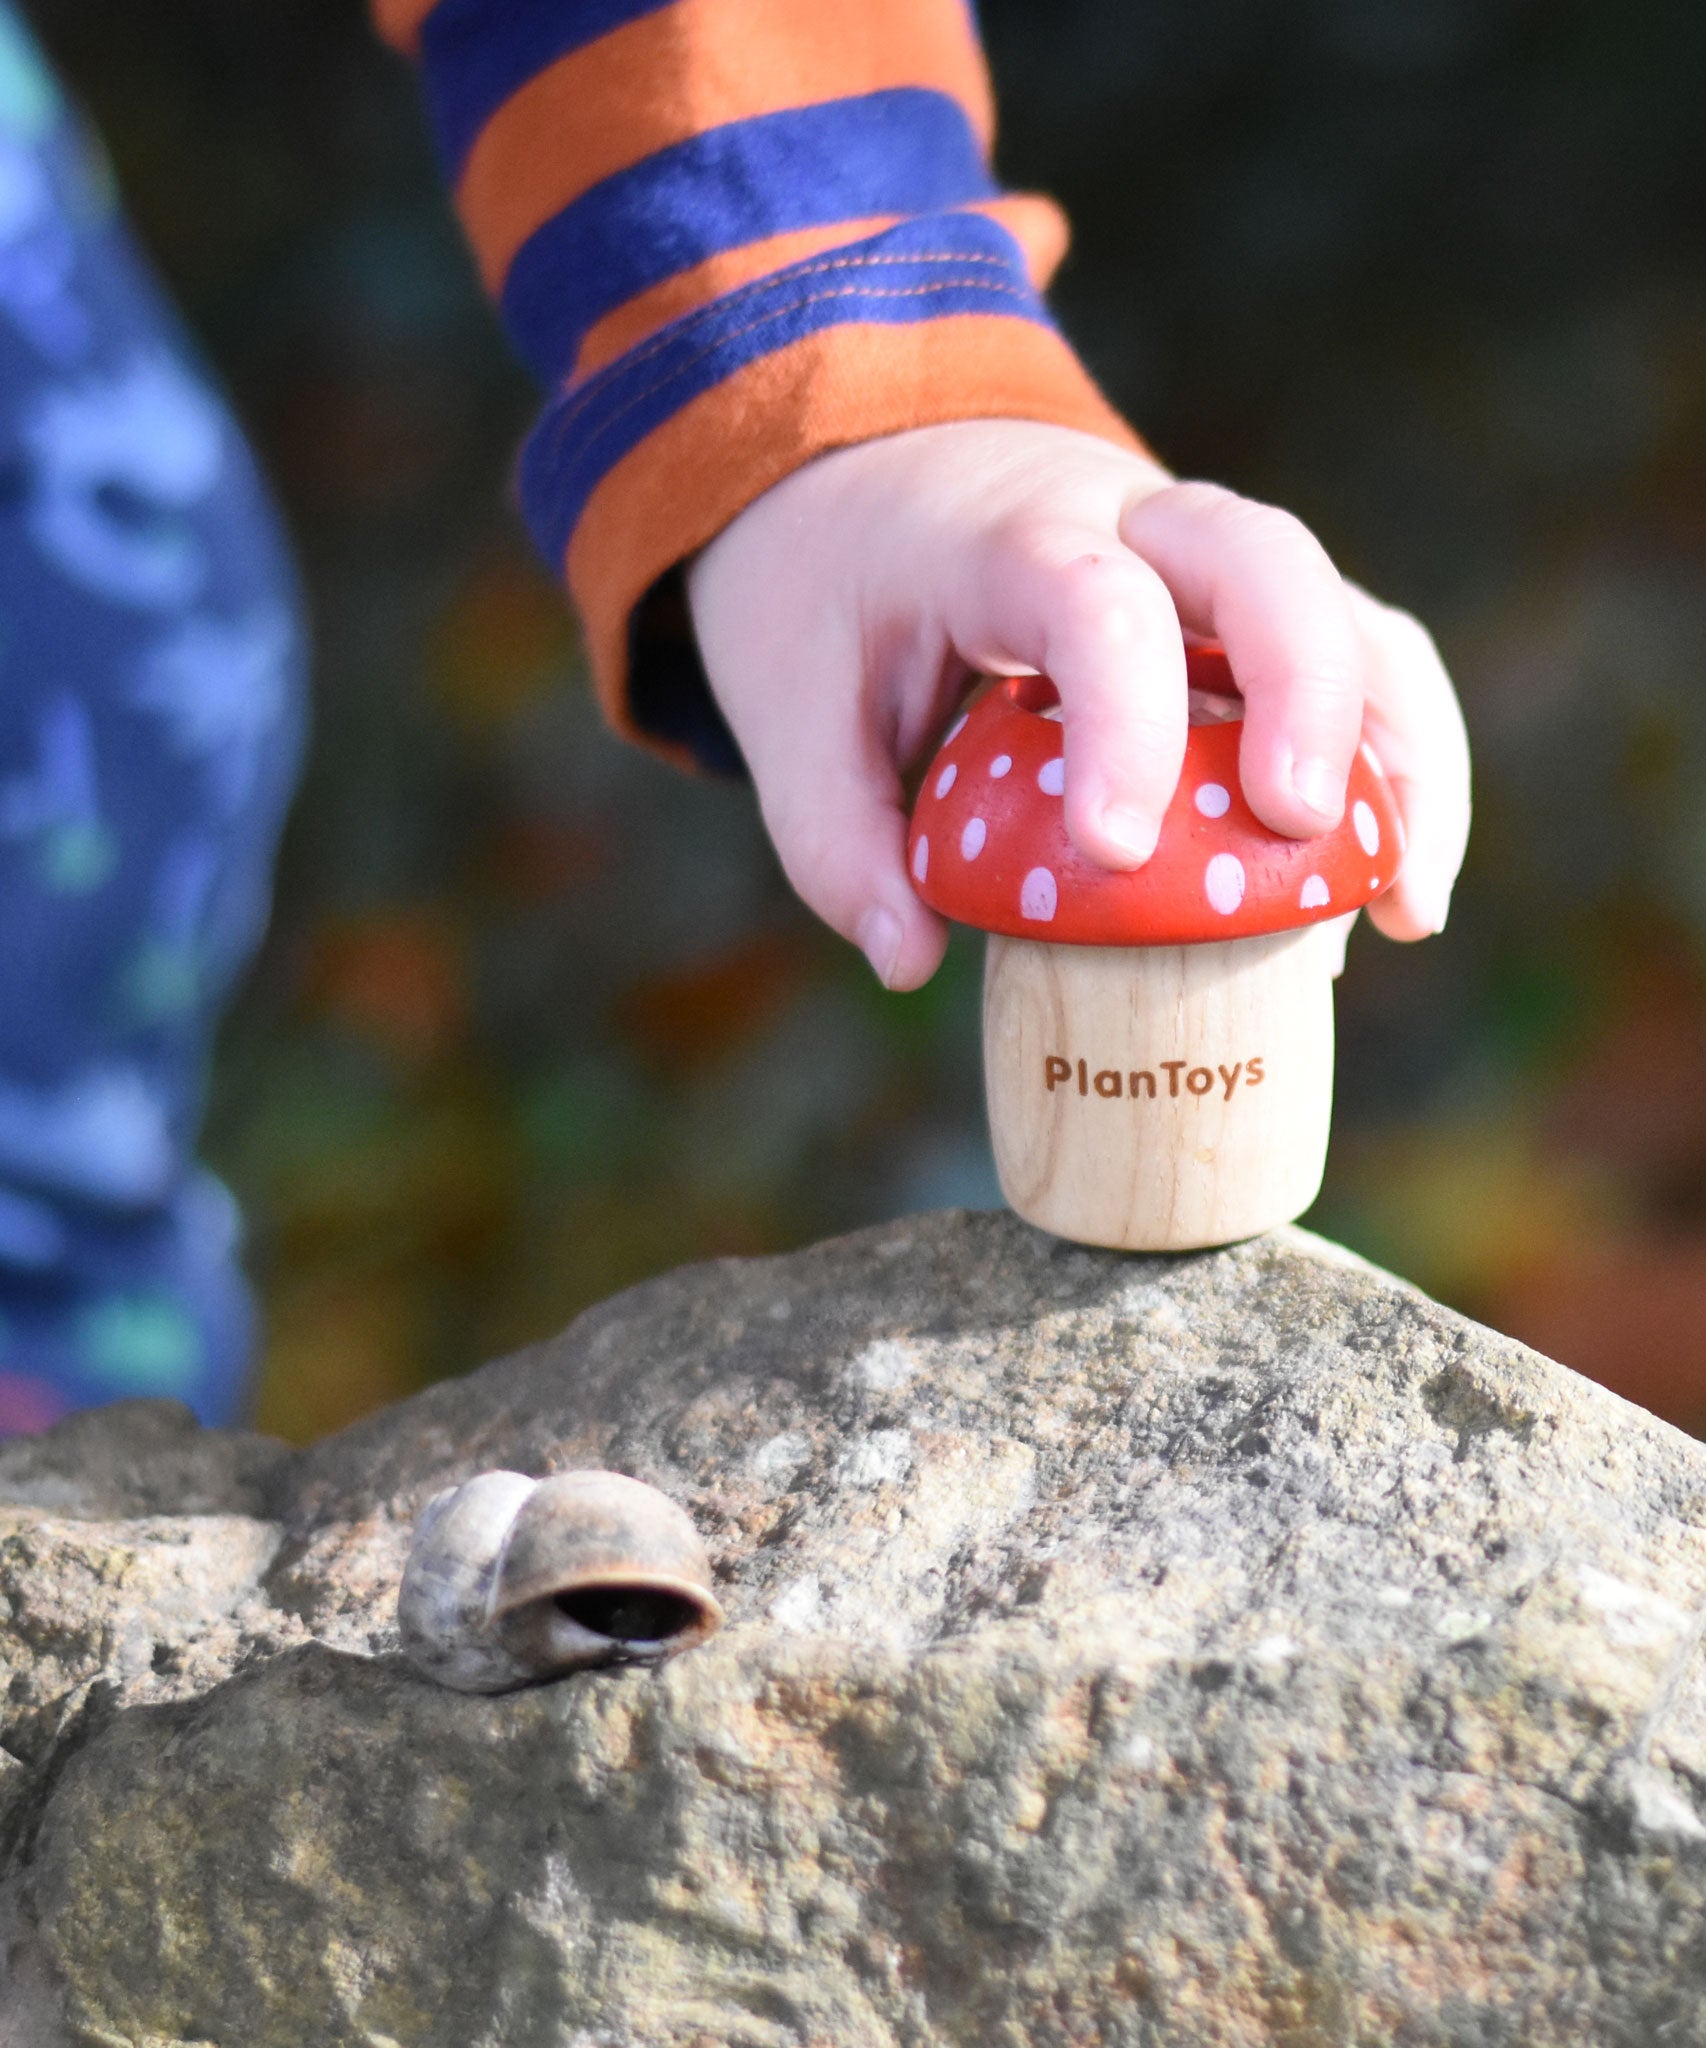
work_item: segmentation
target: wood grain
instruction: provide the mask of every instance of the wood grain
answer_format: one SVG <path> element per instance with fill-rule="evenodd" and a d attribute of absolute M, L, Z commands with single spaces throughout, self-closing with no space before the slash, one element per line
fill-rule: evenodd
<path fill-rule="evenodd" d="M 1330 1121 L 1333 1065 L 1332 971 L 1339 934 L 1321 927 L 1218 944 L 1132 949 L 1054 945 L 992 936 L 988 942 L 984 995 L 985 1076 L 991 1134 L 1002 1191 L 1020 1216 L 1063 1237 L 1127 1250 L 1180 1250 L 1232 1242 L 1292 1220 L 1310 1205 L 1321 1182 Z"/>

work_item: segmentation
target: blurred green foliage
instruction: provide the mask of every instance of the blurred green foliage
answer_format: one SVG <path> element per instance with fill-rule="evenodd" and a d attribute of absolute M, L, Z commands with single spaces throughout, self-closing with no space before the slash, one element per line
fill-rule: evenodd
<path fill-rule="evenodd" d="M 1478 834 L 1447 937 L 1407 951 L 1358 935 L 1342 990 L 1340 1112 L 1320 1227 L 1694 1427 L 1706 1424 L 1706 215 L 1706 9 L 1671 0 L 983 0 L 1004 114 L 1003 172 L 1064 197 L 1078 234 L 1057 301 L 1104 384 L 1173 464 L 1289 505 L 1312 523 L 1350 573 L 1428 620 L 1459 679 L 1478 752 Z M 294 521 L 318 618 L 318 732 L 265 958 L 225 1036 L 208 1143 L 246 1204 L 271 1327 L 261 1419 L 299 1438 L 551 1328 L 608 1290 L 681 1259 L 777 1249 L 915 1205 L 995 1199 L 978 1109 L 975 946 L 960 939 L 930 990 L 890 999 L 789 900 L 742 791 L 688 782 L 604 738 L 586 702 L 571 628 L 518 536 L 505 475 L 532 401 L 478 295 L 441 197 L 407 70 L 371 43 L 356 0 L 40 0 L 37 24 L 103 128 L 137 221 L 248 420 Z"/>

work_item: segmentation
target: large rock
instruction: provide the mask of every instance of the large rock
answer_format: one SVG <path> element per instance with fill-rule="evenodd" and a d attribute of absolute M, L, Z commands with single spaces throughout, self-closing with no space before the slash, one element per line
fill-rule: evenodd
<path fill-rule="evenodd" d="M 1300 1232 L 1177 1260 L 1068 1249 L 1003 1216 L 947 1216 L 879 1229 L 789 1258 L 682 1271 L 603 1305 L 559 1340 L 424 1395 L 299 1456 L 134 1406 L 0 1452 L 0 1821 L 6 2048 L 915 2048 L 1159 2044 L 1678 2048 L 1706 2041 L 1705 1447 Z M 635 1472 L 688 1504 L 710 1541 L 731 1620 L 719 1638 L 657 1671 L 586 1675 L 493 1701 L 438 1691 L 397 1660 L 390 1612 L 411 1516 L 431 1490 L 486 1465 L 546 1470 L 589 1462 Z"/>

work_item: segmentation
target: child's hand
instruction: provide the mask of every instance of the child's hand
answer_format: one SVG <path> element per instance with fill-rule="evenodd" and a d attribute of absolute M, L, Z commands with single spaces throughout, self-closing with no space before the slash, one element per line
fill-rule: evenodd
<path fill-rule="evenodd" d="M 1188 709 L 1182 631 L 1222 642 L 1247 701 L 1240 774 L 1252 810 L 1275 831 L 1306 838 L 1338 821 L 1350 759 L 1366 734 L 1395 786 L 1409 848 L 1398 883 L 1368 913 L 1391 938 L 1416 939 L 1443 926 L 1469 826 L 1469 750 L 1453 690 L 1429 637 L 1416 622 L 1344 582 L 1317 541 L 1295 518 L 1206 484 L 1176 482 L 1150 461 L 1073 430 L 1020 421 L 984 420 L 914 430 L 821 456 L 761 496 L 701 553 L 688 574 L 692 613 L 711 685 L 750 766 L 767 826 L 791 883 L 813 911 L 862 948 L 888 987 L 918 987 L 939 964 L 947 929 L 914 895 L 906 872 L 903 773 L 942 727 L 972 672 L 1046 671 L 1062 697 L 1068 830 L 1085 855 L 1109 868 L 1135 868 L 1149 856 L 1182 766 Z"/>

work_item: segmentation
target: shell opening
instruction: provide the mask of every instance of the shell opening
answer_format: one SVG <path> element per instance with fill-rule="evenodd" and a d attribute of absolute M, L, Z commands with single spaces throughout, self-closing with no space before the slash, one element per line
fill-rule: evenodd
<path fill-rule="evenodd" d="M 557 1611 L 589 1632 L 610 1638 L 613 1642 L 660 1646 L 700 1628 L 706 1615 L 703 1604 L 674 1589 L 645 1585 L 587 1586 L 568 1589 L 552 1597 Z"/>

